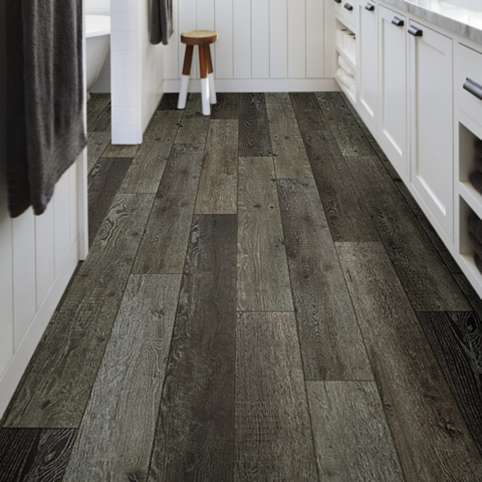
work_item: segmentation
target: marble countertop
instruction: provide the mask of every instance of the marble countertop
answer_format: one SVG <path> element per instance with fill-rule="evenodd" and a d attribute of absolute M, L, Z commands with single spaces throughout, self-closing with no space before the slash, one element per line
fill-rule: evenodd
<path fill-rule="evenodd" d="M 459 37 L 468 39 L 482 46 L 482 2 L 479 3 L 480 9 L 470 8 L 471 0 L 381 0 L 381 2 L 394 7 L 401 11 L 408 13 L 446 30 Z"/>

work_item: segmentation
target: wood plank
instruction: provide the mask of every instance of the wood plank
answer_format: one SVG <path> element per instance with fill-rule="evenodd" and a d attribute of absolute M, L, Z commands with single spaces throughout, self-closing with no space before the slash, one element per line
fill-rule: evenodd
<path fill-rule="evenodd" d="M 110 133 L 104 132 L 89 132 L 88 137 L 88 171 L 90 172 L 94 167 L 98 160 L 101 158 L 110 142 L 111 138 Z"/>
<path fill-rule="evenodd" d="M 211 119 L 239 119 L 240 97 L 238 93 L 217 93 L 217 104 L 213 105 L 212 108 Z"/>
<path fill-rule="evenodd" d="M 81 419 L 117 313 L 128 278 L 153 201 L 153 195 L 117 195 L 110 211 L 97 236 L 87 259 L 79 268 L 60 307 L 49 325 L 11 404 L 5 419 L 5 425 L 27 427 L 77 427 Z"/>
<path fill-rule="evenodd" d="M 211 120 L 206 149 L 206 155 L 201 176 L 196 205 L 196 214 L 229 214 L 237 212 L 237 179 L 238 157 L 238 120 Z"/>
<path fill-rule="evenodd" d="M 372 380 L 373 378 L 364 345 L 345 282 L 337 257 L 336 251 L 314 182 L 310 180 L 285 180 L 278 181 L 281 211 L 292 287 L 305 375 L 306 380 Z"/>
<path fill-rule="evenodd" d="M 313 175 L 300 131 L 298 125 L 289 94 L 266 94 L 266 100 L 267 112 L 272 143 L 277 178 L 291 178 L 312 177 Z"/>
<path fill-rule="evenodd" d="M 238 311 L 292 311 L 293 307 L 278 199 L 274 176 L 273 158 L 239 158 L 238 217 Z"/>
<path fill-rule="evenodd" d="M 449 271 L 430 241 L 420 227 L 409 207 L 391 181 L 389 176 L 379 164 L 377 159 L 372 156 L 345 157 L 349 167 L 358 183 L 358 188 L 362 194 L 361 201 L 363 208 L 369 212 L 381 240 L 390 258 L 415 310 L 422 311 L 471 311 L 468 302 Z"/>
<path fill-rule="evenodd" d="M 378 236 L 367 211 L 362 208 L 362 204 L 355 181 L 346 163 L 334 138 L 330 133 L 322 117 L 318 102 L 314 94 L 303 93 L 290 95 L 296 116 L 323 206 L 325 210 L 332 235 L 335 241 L 378 241 Z"/>
<path fill-rule="evenodd" d="M 177 110 L 178 97 L 178 93 L 166 93 L 164 94 L 163 94 L 162 98 L 158 107 L 158 110 L 162 111 Z"/>
<path fill-rule="evenodd" d="M 140 147 L 139 145 L 114 145 L 109 143 L 102 157 L 107 158 L 129 158 L 131 159 L 135 157 Z"/>
<path fill-rule="evenodd" d="M 96 235 L 109 211 L 113 201 L 121 186 L 131 164 L 131 159 L 100 159 L 89 175 L 89 201 L 88 205 L 89 211 L 89 244 L 92 245 Z"/>
<path fill-rule="evenodd" d="M 0 482 L 18 481 L 61 482 L 65 471 L 77 431 L 73 429 L 21 429 L 1 428 L 0 433 Z"/>
<path fill-rule="evenodd" d="M 111 97 L 110 94 L 91 94 L 89 99 L 87 103 L 87 124 L 89 133 L 94 130 L 95 123 L 100 115 L 105 110 L 110 108 Z"/>
<path fill-rule="evenodd" d="M 107 107 L 101 111 L 97 117 L 92 123 L 89 130 L 96 132 L 111 132 L 112 128 L 112 118 L 111 113 L 112 111 L 110 101 Z"/>
<path fill-rule="evenodd" d="M 146 480 L 165 374 L 176 310 L 180 283 L 180 275 L 132 275 L 129 280 L 119 312 L 80 427 L 79 432 L 65 476 L 64 481 L 95 481 Z"/>
<path fill-rule="evenodd" d="M 184 144 L 190 146 L 190 148 L 201 151 L 205 150 L 205 146 L 210 123 L 210 119 L 202 114 L 201 101 L 200 95 L 196 94 L 191 94 L 188 99 L 187 105 L 180 121 L 180 125 L 175 142 L 177 144 Z"/>
<path fill-rule="evenodd" d="M 172 150 L 158 190 L 144 236 L 142 240 L 134 267 L 133 272 L 139 274 L 155 274 L 182 273 L 197 192 L 204 154 L 195 147 L 175 144 Z"/>
<path fill-rule="evenodd" d="M 301 481 L 314 481 L 318 479 L 300 354 L 296 331 L 296 321 L 293 313 L 241 313 L 238 317 L 236 332 L 236 411 L 235 415 L 236 433 L 235 481 L 266 480 Z"/>
<path fill-rule="evenodd" d="M 235 369 L 236 293 L 236 254 L 237 224 L 236 217 L 232 215 L 201 216 L 194 217 L 173 338 L 155 441 L 149 480 L 194 480 L 231 481 L 233 477 L 234 445 L 234 391 Z"/>
<path fill-rule="evenodd" d="M 482 460 L 461 416 L 453 397 L 414 313 L 392 265 L 381 243 L 338 243 L 337 248 L 373 369 L 404 472 L 407 480 L 428 481 L 479 480 L 482 476 Z"/>
<path fill-rule="evenodd" d="M 332 381 L 330 382 L 308 382 L 307 387 L 308 397 L 316 449 L 319 472 L 321 480 L 330 480 L 342 482 L 374 482 L 405 481 L 385 417 L 382 405 L 375 382 L 362 382 Z"/>
<path fill-rule="evenodd" d="M 480 451 L 482 454 L 482 343 L 482 323 L 479 317 L 473 312 L 455 312 L 451 313 L 437 312 L 417 312 L 421 324 L 447 380 L 468 428 Z"/>
<path fill-rule="evenodd" d="M 176 111 L 159 111 L 155 112 L 144 134 L 144 143 L 153 140 L 169 144 L 172 144 L 175 140 L 180 126 L 180 122 L 182 118 L 182 111 L 174 110 Z"/>
<path fill-rule="evenodd" d="M 272 150 L 270 134 L 264 94 L 240 94 L 240 113 L 239 136 L 239 155 L 243 157 L 263 157 L 272 155 Z"/>

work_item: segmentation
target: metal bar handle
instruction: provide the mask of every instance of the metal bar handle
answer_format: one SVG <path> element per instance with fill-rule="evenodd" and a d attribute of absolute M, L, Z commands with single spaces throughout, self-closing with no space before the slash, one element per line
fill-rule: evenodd
<path fill-rule="evenodd" d="M 392 19 L 391 23 L 396 26 L 399 27 L 403 27 L 405 22 L 404 21 L 404 20 L 397 16 L 396 16 Z"/>
<path fill-rule="evenodd" d="M 369 11 L 370 12 L 376 11 L 375 10 L 375 5 L 370 3 L 369 3 L 365 5 L 365 10 Z"/>
<path fill-rule="evenodd" d="M 477 99 L 482 100 L 482 85 L 479 84 L 473 80 L 469 78 L 467 78 L 463 86 L 464 89 L 471 94 L 477 98 Z"/>
<path fill-rule="evenodd" d="M 345 9 L 351 12 L 352 10 L 353 12 L 353 6 L 351 4 L 347 3 L 345 3 L 344 6 Z"/>
<path fill-rule="evenodd" d="M 416 37 L 422 37 L 423 35 L 423 30 L 413 25 L 411 25 L 408 30 L 408 33 L 413 36 Z"/>

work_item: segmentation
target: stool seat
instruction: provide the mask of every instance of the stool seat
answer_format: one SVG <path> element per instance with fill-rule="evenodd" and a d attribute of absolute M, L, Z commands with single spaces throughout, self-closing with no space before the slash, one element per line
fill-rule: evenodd
<path fill-rule="evenodd" d="M 218 38 L 218 33 L 214 31 L 204 30 L 194 30 L 194 31 L 183 33 L 181 35 L 181 42 L 187 45 L 209 45 L 215 42 Z"/>

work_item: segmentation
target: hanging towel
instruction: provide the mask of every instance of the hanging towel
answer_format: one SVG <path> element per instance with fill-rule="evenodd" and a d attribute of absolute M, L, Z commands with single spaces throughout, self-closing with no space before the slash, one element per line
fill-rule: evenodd
<path fill-rule="evenodd" d="M 150 35 L 151 43 L 156 45 L 162 42 L 162 44 L 167 45 L 170 38 L 173 34 L 173 5 L 172 0 L 149 0 L 150 4 L 149 14 L 150 18 Z"/>
<path fill-rule="evenodd" d="M 87 143 L 84 118 L 83 43 L 82 0 L 16 0 L 20 6 L 20 16 L 16 20 L 22 33 L 16 32 L 11 37 L 17 35 L 19 42 L 16 51 L 11 51 L 10 60 L 15 56 L 23 57 L 23 65 L 16 65 L 16 79 L 22 79 L 17 86 L 10 85 L 12 97 L 16 97 L 16 102 L 8 103 L 9 115 L 15 122 L 16 137 L 12 140 L 7 161 L 7 173 L 10 213 L 14 218 L 32 206 L 36 215 L 42 214 L 53 196 L 55 185 L 63 174 L 75 161 Z M 14 48 L 14 44 L 8 44 L 9 51 Z"/>

